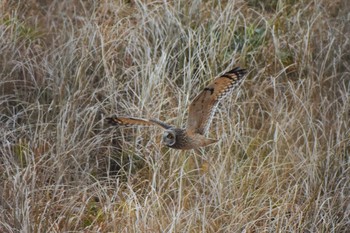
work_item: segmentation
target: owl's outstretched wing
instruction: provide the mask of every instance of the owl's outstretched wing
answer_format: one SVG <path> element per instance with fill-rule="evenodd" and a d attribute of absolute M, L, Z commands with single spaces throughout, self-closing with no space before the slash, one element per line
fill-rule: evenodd
<path fill-rule="evenodd" d="M 189 108 L 189 112 L 187 124 L 187 132 L 192 133 L 205 134 L 209 127 L 218 104 L 220 100 L 237 87 L 238 87 L 247 71 L 238 67 L 237 67 L 226 73 L 216 78 L 207 86 L 204 89 L 201 93 L 197 95 L 190 105 Z"/>
<path fill-rule="evenodd" d="M 153 119 L 148 119 L 129 117 L 122 117 L 112 116 L 105 119 L 112 125 L 127 126 L 132 126 L 136 125 L 141 126 L 159 126 L 165 129 L 168 129 L 173 127 L 159 120 Z"/>

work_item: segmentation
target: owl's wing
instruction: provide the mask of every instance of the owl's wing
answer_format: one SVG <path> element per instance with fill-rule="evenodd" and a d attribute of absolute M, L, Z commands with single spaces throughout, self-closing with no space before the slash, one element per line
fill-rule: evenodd
<path fill-rule="evenodd" d="M 240 84 L 247 70 L 236 67 L 230 71 L 216 78 L 207 86 L 204 89 L 201 93 L 197 95 L 190 105 L 189 108 L 189 112 L 187 124 L 187 131 L 190 133 L 196 133 L 203 134 L 207 131 L 209 127 L 218 104 L 221 99 L 225 97 L 228 93 L 236 88 Z"/>
<path fill-rule="evenodd" d="M 122 117 L 112 116 L 105 119 L 112 125 L 127 126 L 132 126 L 136 125 L 141 126 L 159 126 L 165 129 L 168 129 L 173 127 L 159 120 L 153 119 L 148 119 L 129 117 Z"/>

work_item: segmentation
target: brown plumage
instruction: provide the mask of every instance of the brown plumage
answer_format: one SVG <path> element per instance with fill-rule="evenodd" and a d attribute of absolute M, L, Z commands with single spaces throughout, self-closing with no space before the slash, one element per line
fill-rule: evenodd
<path fill-rule="evenodd" d="M 218 103 L 241 83 L 246 73 L 246 70 L 237 67 L 216 78 L 198 94 L 189 106 L 189 114 L 186 128 L 184 129 L 176 128 L 161 121 L 154 119 L 148 119 L 128 117 L 119 117 L 115 116 L 106 119 L 112 124 L 117 125 L 131 126 L 134 125 L 151 126 L 155 125 L 164 128 L 165 132 L 163 134 L 163 144 L 171 148 L 187 150 L 190 149 L 196 149 L 207 146 L 218 141 L 219 140 L 207 138 L 203 135 L 207 132 L 217 107 Z"/>

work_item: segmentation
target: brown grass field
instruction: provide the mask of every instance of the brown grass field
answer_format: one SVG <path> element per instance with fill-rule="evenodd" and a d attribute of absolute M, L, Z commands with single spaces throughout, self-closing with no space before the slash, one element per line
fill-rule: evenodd
<path fill-rule="evenodd" d="M 22 1 L 2 0 L 0 7 L 0 232 L 268 232 L 350 232 L 350 5 L 348 0 L 246 0 L 194 0 L 152 1 L 130 0 L 34 0 Z M 222 101 L 214 117 L 208 137 L 221 139 L 218 143 L 203 149 L 201 156 L 192 151 L 178 151 L 161 146 L 161 129 L 140 127 L 114 127 L 107 124 L 105 118 L 113 114 L 160 119 L 177 126 L 185 126 L 188 106 L 196 94 L 217 75 L 236 66 L 247 68 L 248 74 L 241 87 Z"/>

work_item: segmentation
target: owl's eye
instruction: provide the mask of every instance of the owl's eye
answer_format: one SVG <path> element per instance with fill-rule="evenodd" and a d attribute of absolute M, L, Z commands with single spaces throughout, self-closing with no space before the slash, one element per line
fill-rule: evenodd
<path fill-rule="evenodd" d="M 169 133 L 166 137 L 169 139 L 173 139 L 174 138 L 172 134 Z"/>

